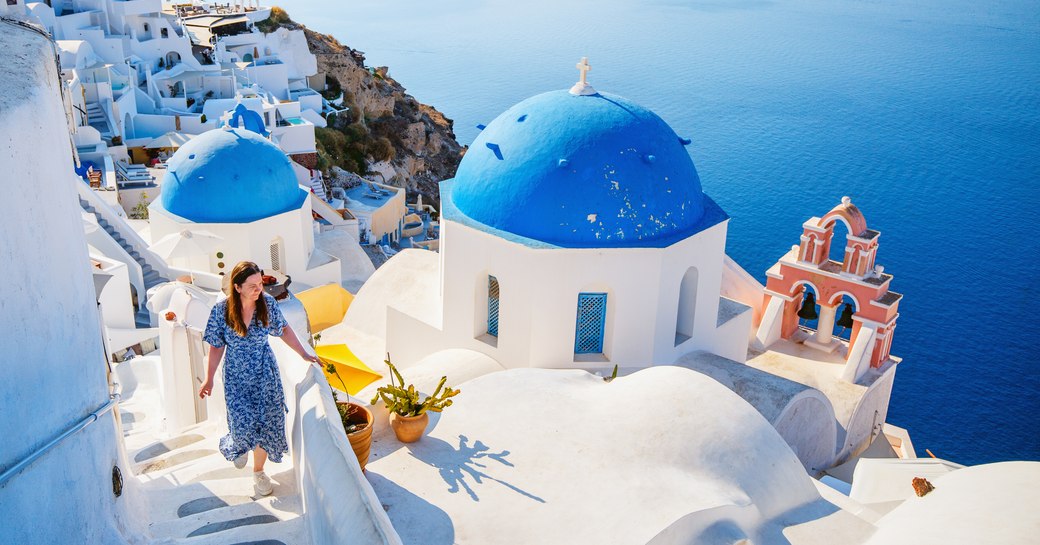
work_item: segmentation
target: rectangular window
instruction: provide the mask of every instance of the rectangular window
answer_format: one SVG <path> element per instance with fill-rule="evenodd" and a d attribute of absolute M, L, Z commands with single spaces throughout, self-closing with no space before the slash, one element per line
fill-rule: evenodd
<path fill-rule="evenodd" d="M 574 353 L 579 354 L 594 354 L 603 352 L 603 342 L 605 327 L 605 320 L 607 297 L 607 293 L 580 293 L 578 299 Z"/>
<path fill-rule="evenodd" d="M 168 29 L 166 28 L 162 28 L 161 31 L 161 37 L 164 38 L 168 38 Z"/>
<path fill-rule="evenodd" d="M 499 285 L 497 277 L 488 275 L 488 317 L 487 330 L 488 334 L 496 337 L 498 336 L 499 316 Z"/>

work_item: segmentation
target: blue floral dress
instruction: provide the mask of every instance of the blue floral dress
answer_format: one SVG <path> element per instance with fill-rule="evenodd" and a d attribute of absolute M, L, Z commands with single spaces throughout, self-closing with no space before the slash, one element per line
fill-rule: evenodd
<path fill-rule="evenodd" d="M 211 312 L 203 338 L 210 345 L 217 348 L 226 347 L 223 373 L 229 434 L 220 439 L 219 448 L 226 459 L 232 460 L 257 446 L 262 447 L 273 462 L 278 463 L 288 450 L 285 432 L 285 415 L 287 411 L 279 372 L 273 351 L 268 342 L 268 335 L 280 336 L 287 323 L 274 298 L 264 293 L 270 321 L 266 327 L 255 315 L 245 337 L 239 336 L 224 318 L 228 300 L 217 303 Z"/>

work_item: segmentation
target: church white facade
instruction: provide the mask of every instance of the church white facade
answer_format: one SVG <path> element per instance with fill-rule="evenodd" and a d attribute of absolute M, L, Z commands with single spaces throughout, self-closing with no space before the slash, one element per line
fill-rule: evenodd
<path fill-rule="evenodd" d="M 465 157 L 455 179 L 442 182 L 442 238 L 436 282 L 437 303 L 419 320 L 392 311 L 387 315 L 386 348 L 402 366 L 443 348 L 466 348 L 486 354 L 508 368 L 524 367 L 605 369 L 669 364 L 690 351 L 703 350 L 741 361 L 745 359 L 752 316 L 751 307 L 721 296 L 728 217 L 701 189 L 697 174 L 681 139 L 657 115 L 619 96 L 558 91 L 535 96 L 504 112 L 484 130 Z M 366 285 L 358 297 L 380 290 Z"/>
<path fill-rule="evenodd" d="M 288 158 L 278 147 L 255 131 L 263 131 L 263 124 L 257 119 L 251 131 L 248 121 L 240 128 L 227 127 L 203 133 L 179 149 L 170 160 L 161 195 L 149 206 L 152 243 L 156 243 L 164 237 L 187 232 L 208 252 L 201 255 L 183 255 L 180 266 L 224 276 L 241 260 L 253 260 L 267 271 L 289 276 L 300 286 L 314 286 L 341 281 L 340 260 L 316 248 L 310 192 L 298 185 Z M 242 108 L 246 115 L 259 116 Z"/>

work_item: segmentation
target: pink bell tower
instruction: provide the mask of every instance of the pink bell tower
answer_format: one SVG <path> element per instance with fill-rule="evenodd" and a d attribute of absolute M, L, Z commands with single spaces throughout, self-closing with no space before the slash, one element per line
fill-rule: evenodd
<path fill-rule="evenodd" d="M 868 228 L 864 216 L 848 197 L 844 197 L 841 203 L 821 218 L 813 217 L 804 223 L 800 243 L 767 271 L 766 298 L 766 312 L 757 337 L 760 343 L 767 345 L 779 338 L 798 341 L 818 349 L 832 352 L 845 344 L 841 339 L 835 339 L 832 333 L 838 310 L 844 296 L 848 296 L 855 306 L 851 335 L 847 346 L 845 379 L 855 382 L 868 368 L 881 368 L 890 358 L 890 348 L 898 314 L 898 305 L 902 295 L 888 290 L 893 275 L 884 273 L 882 267 L 875 264 L 880 232 Z M 817 331 L 810 334 L 800 328 L 798 312 L 803 303 L 807 284 L 815 291 L 820 308 Z M 848 229 L 843 262 L 829 260 L 835 223 L 841 221 Z"/>

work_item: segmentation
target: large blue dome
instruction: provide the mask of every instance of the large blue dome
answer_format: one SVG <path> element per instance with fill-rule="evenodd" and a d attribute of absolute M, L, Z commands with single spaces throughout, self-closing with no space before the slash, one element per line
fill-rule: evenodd
<path fill-rule="evenodd" d="M 496 118 L 481 133 L 462 159 L 455 178 L 444 186 L 449 220 L 453 209 L 490 229 L 561 247 L 618 247 L 665 246 L 695 233 L 725 218 L 725 214 L 704 195 L 695 167 L 678 135 L 656 114 L 622 97 L 606 94 L 578 96 L 563 90 L 541 94 L 520 102 Z"/>
<path fill-rule="evenodd" d="M 168 169 L 162 183 L 162 205 L 168 212 L 197 223 L 246 223 L 300 208 L 308 193 L 300 188 L 288 158 L 276 145 L 254 132 L 243 129 L 216 129 L 199 135 L 180 148 L 167 163 Z"/>

